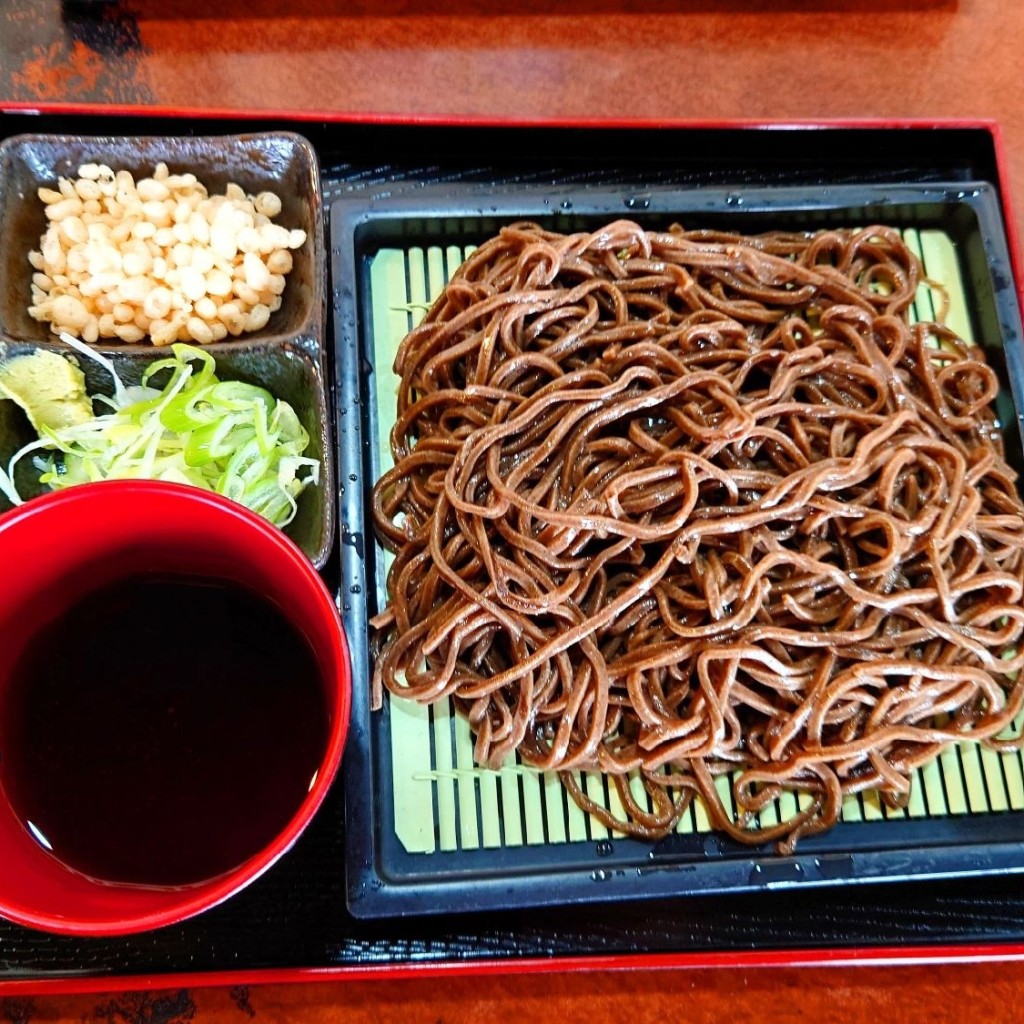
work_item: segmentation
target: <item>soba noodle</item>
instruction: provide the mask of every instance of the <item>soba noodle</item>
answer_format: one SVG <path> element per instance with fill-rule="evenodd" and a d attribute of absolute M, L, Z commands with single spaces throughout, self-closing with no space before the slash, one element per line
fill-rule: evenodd
<path fill-rule="evenodd" d="M 906 805 L 913 771 L 954 741 L 984 741 L 1000 750 L 1013 742 L 1002 735 L 1023 705 L 1024 513 L 992 410 L 999 382 L 979 351 L 936 323 L 911 324 L 908 314 L 921 274 L 918 261 L 891 227 L 742 236 L 710 231 L 649 232 L 622 220 L 588 234 L 560 235 L 526 223 L 513 224 L 473 253 L 398 352 L 395 369 L 401 380 L 391 442 L 395 464 L 373 489 L 377 536 L 396 555 L 387 580 L 388 605 L 376 618 L 375 688 L 426 703 L 451 698 L 473 728 L 477 762 L 497 768 L 514 751 L 537 769 L 557 771 L 577 804 L 614 829 L 649 840 L 667 834 L 699 793 L 714 827 L 745 843 L 776 842 L 781 850 L 836 823 L 845 794 L 874 789 L 892 806 Z M 584 794 L 573 772 L 606 772 L 626 813 L 617 817 Z M 800 810 L 783 823 L 760 826 L 756 815 L 784 792 L 798 793 Z M 723 801 L 714 780 L 733 772 L 732 801 Z M 629 786 L 629 774 L 641 778 L 646 798 Z"/>

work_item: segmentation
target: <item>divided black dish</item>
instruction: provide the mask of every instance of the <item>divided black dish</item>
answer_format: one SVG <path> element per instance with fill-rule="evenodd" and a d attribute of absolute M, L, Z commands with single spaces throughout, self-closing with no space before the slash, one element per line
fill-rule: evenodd
<path fill-rule="evenodd" d="M 765 848 L 753 850 L 714 834 L 675 834 L 655 844 L 621 838 L 409 853 L 396 838 L 389 700 L 380 714 L 368 711 L 368 691 L 356 692 L 346 781 L 350 812 L 348 835 L 348 896 L 351 913 L 364 917 L 722 893 L 1024 871 L 1024 811 L 839 824 L 827 834 L 802 839 L 795 856 L 782 857 Z M 375 203 L 341 199 L 332 205 L 336 369 L 341 413 L 338 422 L 341 479 L 371 481 L 381 474 L 377 455 L 370 261 L 384 247 L 476 245 L 495 234 L 502 224 L 531 219 L 562 233 L 589 230 L 622 216 L 659 230 L 678 220 L 688 227 L 752 233 L 769 230 L 804 230 L 879 223 L 906 229 L 942 229 L 959 254 L 972 332 L 1002 376 L 1008 457 L 1021 470 L 1020 410 L 1024 410 L 1024 343 L 996 195 L 986 183 L 927 186 L 890 185 L 760 190 L 673 190 L 489 189 L 388 198 Z M 353 643 L 354 679 L 369 678 L 367 616 L 372 614 L 383 571 L 382 551 L 374 539 L 363 492 L 352 487 L 341 494 L 340 518 L 347 535 L 364 541 L 342 547 L 344 618 Z M 367 594 L 369 606 L 351 600 L 345 590 Z"/>
<path fill-rule="evenodd" d="M 309 143 L 294 132 L 266 132 L 212 136 L 100 134 L 41 133 L 12 135 L 0 144 L 0 360 L 41 348 L 68 352 L 46 324 L 33 320 L 27 312 L 32 274 L 27 252 L 36 247 L 48 221 L 36 189 L 55 186 L 58 176 L 75 177 L 82 162 L 98 162 L 133 173 L 137 180 L 152 174 L 157 162 L 166 162 L 172 174 L 191 172 L 215 195 L 233 181 L 252 195 L 265 190 L 281 193 L 282 211 L 278 223 L 307 231 L 306 243 L 296 251 L 280 308 L 262 330 L 205 346 L 217 362 L 219 376 L 264 386 L 295 409 L 311 440 L 307 454 L 321 463 L 321 483 L 300 495 L 296 517 L 285 530 L 320 569 L 326 564 L 333 545 L 335 513 L 324 329 L 326 261 L 317 157 Z M 168 357 L 169 351 L 148 343 L 122 344 L 105 341 L 94 348 L 110 358 L 127 384 L 137 384 L 148 363 Z M 24 417 L 8 401 L 0 404 L 0 463 L 4 468 L 20 446 L 34 438 Z M 91 393 L 112 394 L 113 386 L 108 373 L 77 354 Z M 20 493 L 31 495 L 47 489 L 35 483 L 26 458 L 19 468 Z M 0 512 L 10 505 L 0 495 Z"/>
<path fill-rule="evenodd" d="M 235 182 L 249 194 L 276 190 L 283 204 L 277 223 L 307 232 L 307 242 L 296 252 L 281 306 L 262 330 L 209 345 L 214 354 L 258 343 L 268 344 L 297 337 L 316 336 L 321 327 L 324 303 L 324 255 L 319 176 L 315 152 L 306 140 L 292 132 L 265 132 L 219 136 L 165 135 L 153 136 L 45 134 L 16 135 L 0 142 L 0 236 L 6 241 L 0 257 L 0 335 L 12 340 L 42 343 L 56 341 L 46 325 L 32 319 L 26 309 L 33 270 L 26 259 L 29 248 L 39 248 L 39 239 L 47 225 L 45 209 L 35 192 L 39 187 L 56 188 L 57 176 L 74 178 L 83 163 L 105 163 L 114 170 L 129 170 L 137 181 L 152 174 L 158 162 L 166 163 L 171 174 L 193 173 L 213 194 L 222 193 L 229 182 Z M 135 345 L 99 344 L 100 351 L 152 350 L 148 343 Z"/>
<path fill-rule="evenodd" d="M 529 910 L 438 915 L 387 920 L 358 920 L 346 910 L 346 831 L 363 829 L 367 793 L 346 808 L 342 779 L 294 849 L 261 879 L 223 905 L 185 924 L 134 938 L 86 940 L 42 934 L 0 921 L 0 990 L 23 993 L 46 988 L 174 986 L 350 974 L 380 976 L 411 969 L 526 969 L 564 959 L 573 966 L 721 962 L 820 962 L 845 949 L 863 961 L 898 946 L 920 958 L 975 956 L 1024 945 L 1024 891 L 1016 875 L 824 888 L 800 892 L 765 891 Z M 638 129 L 374 125 L 237 117 L 209 119 L 0 111 L 0 138 L 29 131 L 102 135 L 222 134 L 266 130 L 296 130 L 311 141 L 319 161 L 324 202 L 349 196 L 372 202 L 442 183 L 455 192 L 465 183 L 621 186 L 749 186 L 998 181 L 999 165 L 995 138 L 989 126 L 818 128 L 693 128 L 686 126 Z M 337 549 L 322 573 L 340 598 Z M 357 553 L 365 538 L 340 532 L 339 548 Z M 334 343 L 327 318 L 327 351 Z"/>

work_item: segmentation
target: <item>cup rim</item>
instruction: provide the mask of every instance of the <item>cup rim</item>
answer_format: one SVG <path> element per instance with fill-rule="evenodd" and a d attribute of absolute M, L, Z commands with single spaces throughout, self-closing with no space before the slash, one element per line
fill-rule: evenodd
<path fill-rule="evenodd" d="M 235 520 L 241 529 L 254 530 L 276 558 L 302 577 L 315 594 L 319 609 L 330 612 L 332 631 L 339 645 L 339 673 L 332 683 L 337 695 L 337 710 L 332 719 L 328 740 L 313 786 L 284 829 L 273 840 L 241 864 L 220 875 L 180 888 L 182 898 L 164 907 L 129 917 L 118 915 L 85 919 L 40 911 L 26 904 L 19 904 L 0 895 L 0 916 L 18 924 L 58 934 L 103 937 L 133 934 L 179 923 L 224 902 L 264 874 L 293 846 L 320 808 L 339 770 L 350 723 L 352 695 L 352 668 L 348 644 L 335 599 L 308 557 L 280 529 L 247 508 L 216 493 L 185 484 L 152 480 L 108 480 L 85 483 L 37 497 L 0 515 L 0 534 L 53 506 L 73 505 L 92 500 L 98 489 L 117 492 L 126 499 L 139 492 L 210 507 Z M 140 888 L 167 891 L 176 888 L 118 883 L 97 882 L 97 886 L 121 891 Z"/>

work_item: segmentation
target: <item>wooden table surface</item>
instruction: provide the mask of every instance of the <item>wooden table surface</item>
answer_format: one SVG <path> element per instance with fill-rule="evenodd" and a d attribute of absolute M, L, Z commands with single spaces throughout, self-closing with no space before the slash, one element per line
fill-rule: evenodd
<path fill-rule="evenodd" d="M 526 1021 L 601 1024 L 742 1024 L 804 1022 L 813 1024 L 880 1024 L 884 1021 L 929 1024 L 1019 1021 L 1024 969 L 1000 964 L 969 964 L 925 967 L 828 969 L 714 970 L 677 970 L 506 976 L 502 977 L 277 985 L 105 994 L 68 997 L 0 998 L 0 1020 L 8 1024 L 183 1024 L 192 1020 L 206 1024 L 336 1024 L 518 1024 Z"/>
<path fill-rule="evenodd" d="M 1011 0 L 318 0 L 144 0 L 63 6 L 55 0 L 0 0 L 0 101 L 88 102 L 239 109 L 341 111 L 360 116 L 430 117 L 782 119 L 933 117 L 993 118 L 1004 127 L 1012 201 L 1024 213 L 1024 4 Z M 1013 963 L 879 968 L 679 970 L 264 986 L 124 994 L 0 998 L 1 1021 L 107 1021 L 119 1024 L 174 1024 L 179 1021 L 400 1021 L 406 1024 L 443 1021 L 590 1020 L 784 1021 L 1017 1020 L 1024 991 L 1024 966 Z"/>

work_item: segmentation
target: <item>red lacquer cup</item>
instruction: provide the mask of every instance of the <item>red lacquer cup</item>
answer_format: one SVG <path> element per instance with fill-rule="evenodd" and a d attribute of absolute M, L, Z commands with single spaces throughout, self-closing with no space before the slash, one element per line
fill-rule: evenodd
<path fill-rule="evenodd" d="M 67 608 L 82 595 L 134 572 L 190 574 L 246 587 L 269 597 L 307 639 L 316 656 L 328 719 L 324 754 L 309 792 L 283 830 L 268 844 L 232 870 L 207 880 L 176 888 L 97 881 L 68 868 L 31 837 L 4 793 L 0 771 L 0 916 L 46 931 L 95 936 L 133 933 L 175 923 L 216 905 L 256 879 L 293 845 L 322 802 L 339 768 L 349 721 L 351 694 L 351 671 L 346 642 L 334 598 L 305 555 L 281 531 L 238 504 L 194 487 L 151 481 L 113 481 L 78 486 L 33 500 L 0 517 L 0 716 L 4 715 L 4 692 L 18 658 L 43 619 L 52 617 L 55 600 Z"/>

